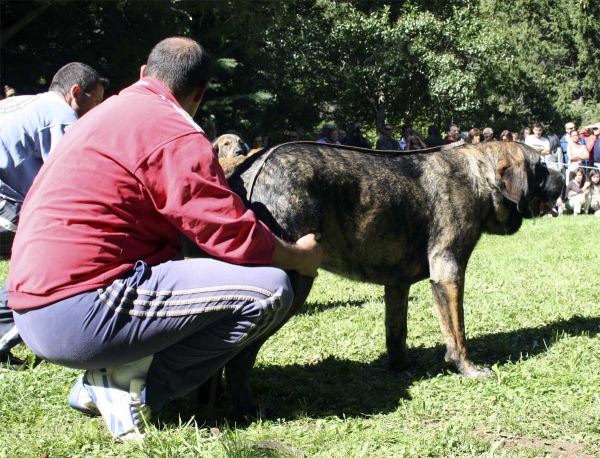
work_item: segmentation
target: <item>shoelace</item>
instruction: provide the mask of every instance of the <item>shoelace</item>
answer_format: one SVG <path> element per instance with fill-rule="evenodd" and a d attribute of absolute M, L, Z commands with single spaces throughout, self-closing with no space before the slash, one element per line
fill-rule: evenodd
<path fill-rule="evenodd" d="M 139 433 L 145 433 L 145 426 L 144 419 L 149 420 L 151 415 L 151 411 L 150 407 L 144 404 L 139 400 L 132 399 L 129 403 L 130 412 L 132 417 L 133 421 L 135 427 Z"/>

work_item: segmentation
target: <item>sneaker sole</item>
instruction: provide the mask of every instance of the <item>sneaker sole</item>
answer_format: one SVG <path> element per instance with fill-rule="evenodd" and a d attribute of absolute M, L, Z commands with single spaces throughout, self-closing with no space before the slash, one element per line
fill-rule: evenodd
<path fill-rule="evenodd" d="M 90 395 L 96 406 L 98 406 L 101 413 L 109 430 L 114 437 L 125 440 L 144 435 L 144 425 L 140 425 L 134 426 L 134 430 L 130 430 L 126 431 L 124 425 L 120 419 L 111 412 L 107 415 L 101 410 L 103 405 L 107 407 L 113 404 L 111 392 L 111 387 L 108 379 L 109 375 L 105 369 L 91 371 L 87 371 L 82 381 L 83 385 Z M 97 379 L 100 374 L 100 380 Z M 89 381 L 88 377 L 92 378 Z"/>

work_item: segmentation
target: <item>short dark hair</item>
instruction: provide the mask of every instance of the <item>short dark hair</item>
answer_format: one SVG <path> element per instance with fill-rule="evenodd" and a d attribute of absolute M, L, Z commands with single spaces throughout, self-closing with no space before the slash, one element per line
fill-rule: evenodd
<path fill-rule="evenodd" d="M 437 125 L 433 124 L 434 125 L 430 125 L 428 129 L 428 135 L 433 136 L 437 136 L 441 134 Z"/>
<path fill-rule="evenodd" d="M 543 130 L 543 124 L 542 126 L 541 122 L 535 122 L 533 125 L 534 128 L 542 128 Z"/>
<path fill-rule="evenodd" d="M 106 90 L 109 85 L 109 80 L 100 76 L 96 70 L 85 64 L 77 62 L 73 62 L 65 65 L 55 74 L 50 85 L 49 90 L 57 93 L 65 97 L 69 91 L 74 85 L 79 85 L 84 92 L 92 92 L 100 83 Z"/>
<path fill-rule="evenodd" d="M 194 91 L 199 89 L 211 80 L 211 58 L 202 46 L 195 40 L 185 37 L 172 37 L 163 40 L 154 47 L 149 55 L 145 74 L 156 78 L 163 82 L 170 90 L 176 98 L 188 96 Z"/>

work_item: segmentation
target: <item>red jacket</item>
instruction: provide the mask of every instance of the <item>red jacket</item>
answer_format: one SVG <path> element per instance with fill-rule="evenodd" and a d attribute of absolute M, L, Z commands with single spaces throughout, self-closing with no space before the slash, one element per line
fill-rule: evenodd
<path fill-rule="evenodd" d="M 36 308 L 109 284 L 129 271 L 138 259 L 154 265 L 173 259 L 181 249 L 181 232 L 192 239 L 206 252 L 225 261 L 243 264 L 271 264 L 276 239 L 271 233 L 229 188 L 215 152 L 203 132 L 182 109 L 164 85 L 154 78 L 144 78 L 118 95 L 110 98 L 78 121 L 61 140 L 35 180 L 25 200 L 13 249 L 9 275 L 10 307 L 14 309 Z"/>

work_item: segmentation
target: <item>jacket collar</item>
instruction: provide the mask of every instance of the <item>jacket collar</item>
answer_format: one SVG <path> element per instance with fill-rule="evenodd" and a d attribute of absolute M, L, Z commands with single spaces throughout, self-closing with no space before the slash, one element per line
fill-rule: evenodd
<path fill-rule="evenodd" d="M 148 91 L 157 95 L 175 104 L 178 108 L 182 109 L 182 107 L 169 90 L 161 81 L 153 77 L 146 77 L 142 78 L 131 86 L 129 87 L 135 90 L 139 90 Z M 124 90 L 127 91 L 128 87 Z"/>

